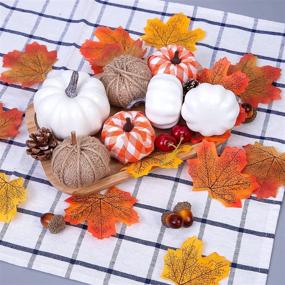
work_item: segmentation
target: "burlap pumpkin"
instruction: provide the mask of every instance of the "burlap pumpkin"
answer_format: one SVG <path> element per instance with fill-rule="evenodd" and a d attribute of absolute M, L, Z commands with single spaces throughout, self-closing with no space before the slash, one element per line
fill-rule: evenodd
<path fill-rule="evenodd" d="M 101 79 L 106 89 L 109 100 L 111 105 L 119 107 L 127 108 L 131 103 L 144 98 L 146 93 L 148 83 L 151 78 L 151 73 L 145 60 L 135 57 L 128 55 L 123 55 L 115 58 L 114 60 L 104 67 L 104 71 Z"/>
<path fill-rule="evenodd" d="M 87 136 L 76 138 L 74 133 L 71 138 L 66 139 L 54 149 L 52 160 L 52 170 L 54 175 L 58 178 L 60 182 L 69 187 L 74 188 L 78 188 L 90 185 L 101 178 L 107 175 L 110 171 L 109 167 L 110 157 L 109 153 L 105 146 L 95 137 Z"/>

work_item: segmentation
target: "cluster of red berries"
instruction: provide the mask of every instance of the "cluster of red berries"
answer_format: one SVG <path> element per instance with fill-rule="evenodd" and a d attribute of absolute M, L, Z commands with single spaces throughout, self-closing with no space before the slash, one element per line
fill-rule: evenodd
<path fill-rule="evenodd" d="M 198 143 L 202 141 L 203 137 L 200 133 L 192 131 L 185 125 L 180 124 L 175 126 L 171 129 L 171 134 L 167 133 L 162 133 L 157 136 L 155 140 L 155 147 L 160 151 L 166 152 L 174 150 L 177 146 L 178 144 L 183 143 L 190 143 L 194 144 Z"/>
<path fill-rule="evenodd" d="M 183 227 L 190 227 L 193 223 L 193 216 L 191 210 L 191 204 L 188 202 L 180 202 L 174 207 L 173 211 L 168 211 L 164 213 L 163 214 L 161 218 L 162 224 L 167 227 L 170 228 L 177 229 Z"/>

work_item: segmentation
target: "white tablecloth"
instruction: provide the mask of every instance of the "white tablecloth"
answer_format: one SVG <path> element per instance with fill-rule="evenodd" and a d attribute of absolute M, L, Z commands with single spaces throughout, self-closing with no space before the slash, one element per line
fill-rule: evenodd
<path fill-rule="evenodd" d="M 97 240 L 88 233 L 85 225 L 71 226 L 58 235 L 52 235 L 42 228 L 39 221 L 40 215 L 45 212 L 63 213 L 67 205 L 64 201 L 68 196 L 59 192 L 50 185 L 39 163 L 25 155 L 25 141 L 28 135 L 24 123 L 17 138 L 10 140 L 0 140 L 0 163 L 1 171 L 17 177 L 24 177 L 28 193 L 27 202 L 20 207 L 15 220 L 9 224 L 0 224 L 0 260 L 92 284 L 169 284 L 166 280 L 160 279 L 163 263 L 163 257 L 168 247 L 179 247 L 186 238 L 195 235 L 203 240 L 205 246 L 204 255 L 216 251 L 233 262 L 229 278 L 224 280 L 220 284 L 250 285 L 265 284 L 269 268 L 277 221 L 283 196 L 283 188 L 276 198 L 259 200 L 253 197 L 245 201 L 240 209 L 226 208 L 219 202 L 208 198 L 207 192 L 191 192 L 192 183 L 185 165 L 176 170 L 157 170 L 144 178 L 123 183 L 119 187 L 137 197 L 138 201 L 135 207 L 140 216 L 140 223 L 129 227 L 117 225 L 117 236 L 108 239 Z M 66 68 L 91 72 L 89 65 L 82 57 L 79 51 L 80 44 L 91 37 L 98 24 L 112 27 L 123 26 L 135 37 L 141 35 L 147 19 L 157 17 L 165 20 L 174 13 L 183 12 L 192 18 L 191 28 L 202 27 L 207 33 L 206 38 L 198 44 L 197 58 L 203 66 L 208 67 L 220 58 L 226 56 L 234 63 L 247 51 L 258 55 L 260 65 L 268 64 L 283 68 L 285 63 L 284 44 L 284 24 L 257 19 L 224 12 L 155 0 L 37 0 L 0 1 L 0 45 L 1 61 L 4 54 L 14 49 L 22 50 L 27 43 L 36 41 L 58 51 L 58 60 L 51 76 Z M 227 144 L 240 146 L 257 141 L 274 146 L 281 151 L 285 149 L 285 99 L 269 105 L 259 106 L 257 118 L 253 123 L 236 128 Z M 180 201 L 191 201 L 195 222 L 191 228 L 177 230 L 167 229 L 161 225 L 160 214 Z M 17 107 L 24 111 L 32 100 L 36 87 L 23 89 L 15 85 L 8 86 L 1 82 L 0 91 L 1 102 L 8 108 Z M 285 84 L 284 71 L 283 76 L 276 84 L 284 90 Z"/>

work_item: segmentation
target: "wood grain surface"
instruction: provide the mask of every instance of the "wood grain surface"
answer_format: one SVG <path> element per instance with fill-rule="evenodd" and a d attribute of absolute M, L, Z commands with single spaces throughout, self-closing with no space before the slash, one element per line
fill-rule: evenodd
<path fill-rule="evenodd" d="M 75 188 L 71 188 L 67 187 L 60 182 L 53 174 L 51 167 L 51 161 L 42 161 L 41 163 L 45 173 L 48 179 L 52 185 L 60 191 L 69 194 L 87 194 L 104 190 L 110 187 L 134 178 L 125 170 L 121 168 L 125 166 L 112 158 L 110 165 L 111 171 L 110 175 L 103 178 L 99 180 L 93 184 L 87 187 Z M 34 133 L 37 129 L 36 117 L 32 103 L 28 108 L 26 112 L 26 123 L 29 133 Z M 186 160 L 195 156 L 196 154 L 195 149 L 197 145 L 193 145 L 191 152 L 182 153 L 178 155 L 182 160 Z"/>

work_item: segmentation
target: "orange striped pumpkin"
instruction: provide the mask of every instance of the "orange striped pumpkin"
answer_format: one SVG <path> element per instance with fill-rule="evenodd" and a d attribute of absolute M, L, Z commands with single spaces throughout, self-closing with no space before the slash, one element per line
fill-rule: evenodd
<path fill-rule="evenodd" d="M 148 60 L 148 65 L 153 75 L 161 73 L 171 74 L 177 77 L 182 83 L 186 83 L 187 81 L 192 79 L 196 79 L 197 72 L 199 71 L 201 67 L 199 63 L 195 59 L 194 54 L 185 48 L 181 46 L 173 45 L 168 45 L 167 47 L 163 47 L 151 55 Z"/>
<path fill-rule="evenodd" d="M 141 112 L 135 111 L 120 111 L 105 121 L 101 135 L 103 141 L 105 145 L 110 152 L 112 157 L 117 159 L 124 164 L 130 162 L 135 162 L 143 158 L 151 153 L 154 149 L 154 144 L 155 134 L 154 130 L 149 121 Z"/>

